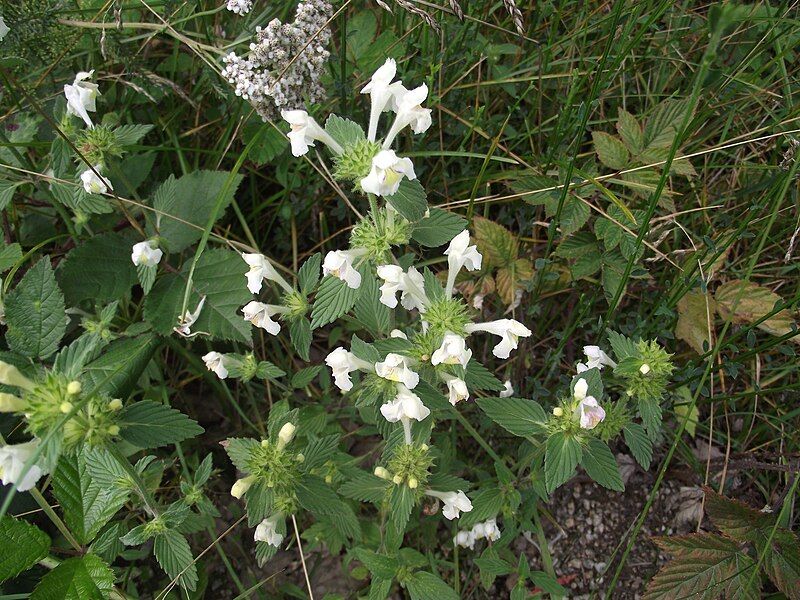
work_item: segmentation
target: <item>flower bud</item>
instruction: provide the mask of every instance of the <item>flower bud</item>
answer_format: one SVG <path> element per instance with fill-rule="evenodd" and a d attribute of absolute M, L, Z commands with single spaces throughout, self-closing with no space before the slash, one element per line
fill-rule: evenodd
<path fill-rule="evenodd" d="M 427 451 L 429 450 L 429 446 L 428 445 L 423 443 L 421 446 L 421 448 L 423 451 Z"/>
<path fill-rule="evenodd" d="M 643 363 L 639 369 L 639 371 L 642 375 L 646 375 L 651 371 L 651 367 L 646 363 Z"/>
<path fill-rule="evenodd" d="M 255 479 L 253 475 L 247 477 L 239 479 L 235 482 L 231 489 L 231 495 L 239 500 L 243 496 L 252 485 Z"/>
<path fill-rule="evenodd" d="M 300 453 L 299 453 L 295 456 L 295 460 L 299 463 L 303 463 L 305 461 L 305 457 L 304 454 Z"/>
<path fill-rule="evenodd" d="M 122 401 L 119 399 L 114 399 L 109 402 L 108 406 L 109 410 L 113 411 L 117 411 L 121 409 L 123 405 Z"/>
<path fill-rule="evenodd" d="M 399 475 L 395 475 L 392 479 L 393 483 L 394 483 L 397 485 L 401 484 L 403 480 Z"/>
<path fill-rule="evenodd" d="M 22 412 L 27 407 L 27 402 L 20 398 L 12 394 L 4 393 L 0 393 L 0 413 Z"/>
<path fill-rule="evenodd" d="M 68 383 L 67 387 L 67 395 L 76 395 L 80 393 L 81 389 L 81 383 L 75 380 Z"/>
<path fill-rule="evenodd" d="M 293 424 L 286 422 L 281 428 L 278 434 L 278 449 L 283 449 L 287 444 L 291 442 L 295 434 L 296 428 Z"/>
<path fill-rule="evenodd" d="M 120 432 L 120 428 L 119 426 L 114 424 L 114 425 L 109 426 L 107 432 L 108 430 L 109 435 L 113 436 L 117 436 Z"/>
<path fill-rule="evenodd" d="M 379 466 L 374 469 L 374 475 L 382 479 L 387 480 L 391 480 L 392 478 L 391 473 L 384 467 Z"/>
<path fill-rule="evenodd" d="M 554 416 L 559 417 L 563 416 L 564 412 L 563 408 L 558 406 L 553 408 L 552 413 Z"/>
<path fill-rule="evenodd" d="M 408 480 L 407 484 L 410 489 L 416 489 L 418 486 L 418 481 L 415 477 L 410 477 Z"/>
<path fill-rule="evenodd" d="M 29 390 L 33 389 L 34 383 L 20 372 L 16 367 L 10 364 L 0 361 L 0 383 Z"/>
<path fill-rule="evenodd" d="M 270 444 L 269 440 L 265 439 L 261 441 L 261 446 L 264 447 L 268 447 Z"/>
<path fill-rule="evenodd" d="M 324 480 L 326 484 L 331 484 L 333 480 L 333 479 L 332 475 L 329 474 L 325 476 Z"/>
<path fill-rule="evenodd" d="M 60 404 L 59 409 L 61 413 L 66 414 L 70 412 L 73 408 L 73 404 L 71 402 L 65 401 Z"/>

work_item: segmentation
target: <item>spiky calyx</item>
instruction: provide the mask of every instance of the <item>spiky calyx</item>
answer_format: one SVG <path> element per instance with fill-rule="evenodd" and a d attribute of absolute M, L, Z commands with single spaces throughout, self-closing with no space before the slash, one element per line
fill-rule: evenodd
<path fill-rule="evenodd" d="M 365 250 L 363 255 L 365 260 L 369 260 L 377 264 L 385 264 L 391 261 L 391 247 L 407 244 L 410 240 L 413 226 L 407 221 L 395 213 L 392 209 L 382 208 L 371 212 L 356 225 L 351 234 L 350 243 L 351 248 L 356 248 Z"/>

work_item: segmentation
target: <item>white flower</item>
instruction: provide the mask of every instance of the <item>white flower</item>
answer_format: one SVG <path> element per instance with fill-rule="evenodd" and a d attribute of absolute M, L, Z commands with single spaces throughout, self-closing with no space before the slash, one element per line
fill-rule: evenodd
<path fill-rule="evenodd" d="M 163 252 L 158 247 L 154 247 L 153 244 L 158 243 L 153 240 L 149 240 L 137 243 L 132 246 L 132 251 L 131 258 L 134 265 L 139 266 L 154 266 L 158 264 L 163 256 Z"/>
<path fill-rule="evenodd" d="M 473 508 L 471 502 L 464 492 L 460 490 L 457 492 L 440 492 L 429 490 L 425 494 L 438 498 L 444 503 L 444 507 L 442 513 L 449 521 L 459 517 L 462 512 L 470 512 Z"/>
<path fill-rule="evenodd" d="M 35 439 L 22 444 L 0 446 L 0 479 L 4 485 L 15 484 L 18 491 L 26 491 L 32 489 L 44 472 L 38 465 L 32 464 L 23 477 L 25 466 L 30 460 L 38 448 L 39 440 Z"/>
<path fill-rule="evenodd" d="M 394 139 L 401 130 L 410 125 L 415 134 L 422 133 L 428 129 L 432 122 L 430 109 L 422 108 L 421 103 L 427 98 L 428 92 L 427 85 L 423 84 L 409 91 L 404 88 L 397 89 L 393 95 L 393 109 L 397 114 L 394 122 L 383 143 L 383 149 L 390 147 Z"/>
<path fill-rule="evenodd" d="M 403 385 L 399 385 L 397 395 L 393 401 L 383 404 L 380 408 L 380 412 L 388 422 L 393 423 L 400 421 L 407 422 L 412 419 L 422 421 L 430 415 L 430 410 L 424 405 L 419 397 Z"/>
<path fill-rule="evenodd" d="M 302 156 L 308 152 L 310 146 L 315 146 L 314 142 L 318 140 L 323 142 L 337 154 L 341 154 L 343 151 L 342 147 L 304 110 L 281 110 L 281 117 L 291 125 L 291 130 L 288 134 L 291 144 L 292 154 L 296 157 Z"/>
<path fill-rule="evenodd" d="M 454 378 L 447 379 L 446 382 L 448 388 L 449 402 L 454 406 L 460 401 L 469 399 L 469 391 L 465 382 L 461 378 L 452 377 Z"/>
<path fill-rule="evenodd" d="M 446 294 L 451 297 L 457 274 L 463 266 L 469 271 L 473 271 L 481 268 L 482 260 L 482 256 L 478 251 L 475 245 L 469 245 L 470 239 L 469 231 L 464 230 L 453 238 L 444 253 L 448 258 L 448 276 L 446 288 Z"/>
<path fill-rule="evenodd" d="M 282 449 L 291 442 L 294 437 L 296 430 L 295 424 L 288 422 L 283 425 L 279 431 L 278 436 L 278 441 L 277 446 L 280 451 Z"/>
<path fill-rule="evenodd" d="M 252 8 L 253 4 L 253 0 L 228 0 L 227 5 L 227 10 L 239 15 L 244 15 L 250 12 Z"/>
<path fill-rule="evenodd" d="M 1 42 L 10 30 L 6 24 L 1 14 L 0 17 L 0 40 Z"/>
<path fill-rule="evenodd" d="M 490 519 L 485 522 L 478 525 L 482 525 L 482 537 L 483 537 L 491 541 L 495 541 L 501 537 L 501 533 L 496 523 L 496 519 Z"/>
<path fill-rule="evenodd" d="M 202 357 L 206 367 L 209 371 L 213 371 L 218 377 L 220 379 L 225 379 L 228 375 L 228 371 L 225 365 L 225 359 L 224 355 L 215 351 L 213 351 L 206 354 Z"/>
<path fill-rule="evenodd" d="M 597 346 L 593 346 L 584 346 L 583 351 L 587 358 L 586 365 L 587 369 L 597 368 L 602 370 L 603 366 L 608 366 L 613 368 L 617 366 L 615 362 L 602 350 Z"/>
<path fill-rule="evenodd" d="M 584 372 L 589 370 L 589 368 L 585 363 L 579 362 L 576 365 L 576 370 L 578 374 L 580 374 Z"/>
<path fill-rule="evenodd" d="M 240 500 L 244 494 L 248 491 L 256 479 L 254 475 L 251 475 L 246 477 L 238 479 L 236 481 L 232 487 L 230 492 L 232 496 Z"/>
<path fill-rule="evenodd" d="M 256 294 L 260 292 L 264 280 L 276 281 L 285 291 L 291 292 L 292 288 L 263 254 L 257 253 L 242 253 L 242 257 L 249 266 L 249 270 L 246 274 L 248 288 L 251 293 Z"/>
<path fill-rule="evenodd" d="M 64 85 L 64 92 L 67 102 L 67 114 L 77 116 L 81 118 L 89 128 L 93 128 L 94 125 L 87 112 L 96 112 L 96 97 L 100 95 L 97 84 L 86 81 L 92 77 L 94 70 L 87 72 L 80 72 L 76 74 L 74 81 L 72 85 Z"/>
<path fill-rule="evenodd" d="M 468 548 L 473 550 L 475 545 L 476 539 L 471 531 L 462 531 L 464 530 L 458 532 L 454 539 L 454 544 L 464 548 Z"/>
<path fill-rule="evenodd" d="M 182 315 L 178 317 L 178 326 L 173 329 L 173 331 L 184 337 L 193 337 L 202 332 L 192 333 L 191 328 L 198 319 L 204 305 L 206 298 L 204 295 L 200 300 L 194 312 L 189 312 L 188 310 Z"/>
<path fill-rule="evenodd" d="M 85 191 L 90 194 L 105 194 L 109 189 L 113 190 L 113 186 L 111 185 L 110 181 L 102 177 L 98 177 L 97 173 L 100 173 L 101 165 L 95 165 L 94 169 L 86 169 L 81 175 L 81 179 Z"/>
<path fill-rule="evenodd" d="M 393 150 L 382 150 L 373 157 L 371 169 L 368 175 L 360 180 L 360 185 L 364 192 L 374 194 L 378 196 L 391 196 L 396 193 L 404 176 L 411 180 L 416 179 L 412 161 L 408 157 L 399 158 Z"/>
<path fill-rule="evenodd" d="M 352 289 L 359 289 L 361 282 L 361 275 L 357 269 L 353 266 L 353 260 L 359 255 L 351 251 L 347 251 L 337 250 L 328 252 L 323 262 L 323 275 L 332 275 L 343 281 Z"/>
<path fill-rule="evenodd" d="M 401 383 L 409 389 L 413 389 L 419 382 L 419 375 L 409 368 L 409 359 L 401 355 L 394 353 L 388 353 L 384 361 L 375 363 L 375 371 L 377 375 L 390 381 Z"/>
<path fill-rule="evenodd" d="M 241 309 L 245 320 L 250 322 L 255 326 L 263 329 L 272 335 L 276 335 L 280 332 L 281 328 L 280 324 L 272 319 L 271 317 L 284 311 L 282 307 L 267 304 L 256 301 L 251 301 Z"/>
<path fill-rule="evenodd" d="M 440 347 L 434 351 L 431 357 L 431 364 L 435 366 L 441 364 L 454 365 L 459 364 L 465 369 L 472 355 L 472 351 L 466 347 L 466 341 L 463 337 L 448 331 L 444 336 Z"/>
<path fill-rule="evenodd" d="M 394 329 L 390 331 L 389 336 L 391 338 L 397 338 L 401 339 L 408 340 L 408 336 L 402 331 L 398 329 Z"/>
<path fill-rule="evenodd" d="M 264 519 L 256 528 L 254 539 L 258 542 L 265 542 L 270 545 L 277 547 L 279 547 L 284 538 L 284 535 L 277 532 L 276 526 L 280 518 L 280 515 L 272 515 L 274 516 Z"/>
<path fill-rule="evenodd" d="M 510 380 L 506 380 L 504 384 L 504 388 L 499 394 L 499 398 L 506 398 L 510 397 L 514 395 L 515 391 L 512 384 Z"/>
<path fill-rule="evenodd" d="M 468 324 L 464 329 L 469 333 L 480 331 L 491 333 L 502 337 L 502 341 L 493 348 L 493 353 L 497 358 L 506 359 L 509 357 L 511 350 L 518 348 L 518 341 L 520 337 L 528 337 L 533 333 L 520 322 L 512 319 L 501 319 L 496 321 L 474 324 Z"/>
<path fill-rule="evenodd" d="M 336 386 L 341 390 L 346 392 L 352 389 L 353 385 L 352 381 L 350 377 L 350 373 L 360 369 L 370 371 L 374 370 L 371 364 L 358 358 L 353 354 L 342 347 L 337 347 L 326 357 L 325 362 L 331 369 Z"/>
<path fill-rule="evenodd" d="M 377 275 L 385 282 L 380 286 L 381 294 L 380 303 L 394 309 L 398 303 L 396 293 L 401 291 L 401 297 L 400 301 L 403 307 L 409 310 L 417 309 L 424 312 L 427 301 L 424 290 L 424 279 L 421 273 L 412 266 L 405 272 L 398 265 L 382 265 L 377 267 Z"/>
<path fill-rule="evenodd" d="M 0 393 L 0 413 L 4 413 L 23 412 L 28 406 L 28 402 L 19 397 L 12 394 L 3 392 L 4 393 Z"/>
<path fill-rule="evenodd" d="M 396 74 L 396 61 L 389 57 L 384 64 L 376 70 L 368 84 L 362 88 L 361 93 L 370 95 L 371 107 L 368 131 L 368 141 L 375 141 L 378 123 L 381 112 L 395 108 L 395 94 L 401 94 L 404 90 L 401 82 L 392 82 Z"/>
<path fill-rule="evenodd" d="M 593 429 L 605 418 L 606 414 L 604 410 L 593 396 L 587 396 L 588 392 L 588 383 L 584 378 L 580 378 L 575 384 L 573 390 L 573 395 L 574 399 L 580 401 L 574 413 L 579 419 L 581 428 L 586 429 Z"/>

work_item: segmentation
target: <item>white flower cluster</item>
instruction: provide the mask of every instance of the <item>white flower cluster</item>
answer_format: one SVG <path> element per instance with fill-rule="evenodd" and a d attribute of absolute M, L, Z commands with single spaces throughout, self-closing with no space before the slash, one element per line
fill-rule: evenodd
<path fill-rule="evenodd" d="M 235 87 L 235 94 L 250 102 L 263 119 L 275 119 L 280 111 L 303 107 L 304 101 L 317 102 L 326 97 L 321 81 L 330 54 L 327 49 L 331 35 L 326 25 L 332 14 L 332 5 L 324 0 L 307 0 L 299 3 L 292 23 L 282 24 L 280 20 L 274 19 L 264 28 L 257 27 L 257 42 L 250 43 L 250 54 L 245 57 L 232 52 L 223 59 L 225 64 L 221 74 Z M 230 0 L 227 7 L 231 10 L 232 3 L 240 7 L 246 4 L 252 5 L 251 0 Z"/>
<path fill-rule="evenodd" d="M 501 537 L 501 533 L 494 518 L 481 523 L 477 523 L 471 530 L 462 530 L 458 532 L 453 541 L 456 545 L 473 550 L 477 541 L 481 539 L 485 539 L 491 541 L 496 541 Z"/>
<path fill-rule="evenodd" d="M 592 430 L 607 417 L 605 411 L 594 396 L 589 395 L 589 385 L 585 377 L 579 377 L 574 383 L 572 395 L 572 402 L 567 405 L 567 417 L 579 422 L 581 429 Z M 590 345 L 583 348 L 587 361 L 577 363 L 576 368 L 578 375 L 595 368 L 601 371 L 605 366 L 616 367 L 616 363 L 602 350 L 597 346 Z M 565 408 L 558 406 L 553 409 L 553 414 L 557 417 L 565 416 Z"/>
<path fill-rule="evenodd" d="M 253 4 L 253 0 L 228 0 L 226 8 L 230 11 L 238 15 L 244 15 L 248 13 L 252 10 Z"/>

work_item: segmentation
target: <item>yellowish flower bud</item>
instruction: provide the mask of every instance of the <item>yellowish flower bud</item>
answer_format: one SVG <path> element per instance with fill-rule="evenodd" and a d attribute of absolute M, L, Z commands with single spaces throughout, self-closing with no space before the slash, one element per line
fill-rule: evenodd
<path fill-rule="evenodd" d="M 642 375 L 646 375 L 651 371 L 651 367 L 649 365 L 645 363 L 646 364 L 642 364 L 639 370 Z"/>
<path fill-rule="evenodd" d="M 120 427 L 117 425 L 112 425 L 108 427 L 108 431 L 109 435 L 113 436 L 117 436 L 118 435 L 120 431 Z"/>
<path fill-rule="evenodd" d="M 0 361 L 0 383 L 25 389 L 30 390 L 34 388 L 35 383 L 25 376 L 13 365 Z"/>
<path fill-rule="evenodd" d="M 81 383 L 78 381 L 71 381 L 67 386 L 67 395 L 76 395 L 80 393 L 81 389 Z"/>
<path fill-rule="evenodd" d="M 278 434 L 278 449 L 283 449 L 287 444 L 291 442 L 295 434 L 296 428 L 292 423 L 285 423 L 281 428 Z"/>
<path fill-rule="evenodd" d="M 73 408 L 73 404 L 71 402 L 65 401 L 60 404 L 59 409 L 61 413 L 66 414 L 70 412 Z"/>
<path fill-rule="evenodd" d="M 379 466 L 374 469 L 374 475 L 382 479 L 387 480 L 391 480 L 392 476 L 390 472 L 384 467 Z"/>
<path fill-rule="evenodd" d="M 410 489 L 416 489 L 418 486 L 418 480 L 413 477 L 409 478 L 409 479 L 407 484 Z"/>
<path fill-rule="evenodd" d="M 423 443 L 421 446 L 421 448 L 423 451 L 427 451 L 429 450 L 429 446 L 428 445 Z"/>
<path fill-rule="evenodd" d="M 27 407 L 27 402 L 12 394 L 4 393 L 0 393 L 0 413 L 22 412 Z"/>
<path fill-rule="evenodd" d="M 111 411 L 117 411 L 121 409 L 123 405 L 122 401 L 119 399 L 114 399 L 109 402 L 108 407 Z"/>
<path fill-rule="evenodd" d="M 261 441 L 261 446 L 264 447 L 268 447 L 270 443 L 269 442 L 267 439 L 265 439 Z"/>
<path fill-rule="evenodd" d="M 252 485 L 255 479 L 255 476 L 249 476 L 244 478 L 238 479 L 234 484 L 231 489 L 231 495 L 239 500 L 243 496 Z"/>
<path fill-rule="evenodd" d="M 563 416 L 564 412 L 563 408 L 559 407 L 554 407 L 552 411 L 552 414 L 557 417 L 559 417 Z"/>
<path fill-rule="evenodd" d="M 295 458 L 295 460 L 299 463 L 301 463 L 305 461 L 305 459 L 304 454 L 300 453 L 298 453 Z"/>
<path fill-rule="evenodd" d="M 329 474 L 325 476 L 324 480 L 326 484 L 331 484 L 333 480 L 333 479 L 332 475 Z"/>
<path fill-rule="evenodd" d="M 395 475 L 392 479 L 393 483 L 394 483 L 398 485 L 402 483 L 403 479 L 399 475 Z"/>

